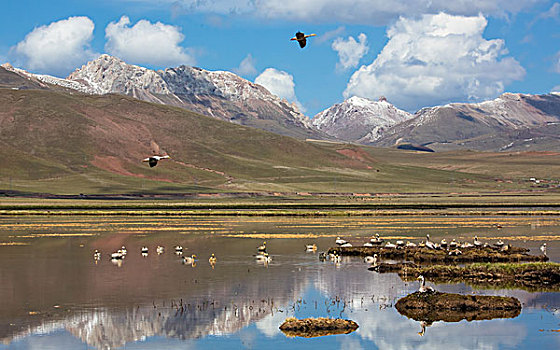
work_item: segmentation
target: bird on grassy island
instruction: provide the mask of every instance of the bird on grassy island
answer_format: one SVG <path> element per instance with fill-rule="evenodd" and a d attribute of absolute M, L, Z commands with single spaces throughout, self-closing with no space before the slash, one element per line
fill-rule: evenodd
<path fill-rule="evenodd" d="M 373 247 L 373 244 L 371 242 L 367 242 L 363 244 L 363 247 Z"/>
<path fill-rule="evenodd" d="M 462 251 L 458 249 L 453 249 L 448 252 L 449 257 L 450 256 L 457 256 L 462 255 Z"/>
<path fill-rule="evenodd" d="M 482 242 L 477 239 L 479 238 L 475 235 L 473 244 L 474 244 L 475 247 L 479 247 L 482 246 Z"/>
<path fill-rule="evenodd" d="M 406 246 L 408 248 L 416 248 L 417 246 L 417 244 L 409 241 L 407 241 Z"/>
<path fill-rule="evenodd" d="M 458 244 L 455 239 L 451 239 L 453 240 L 449 243 L 449 248 L 452 249 L 454 249 L 458 247 Z"/>
<path fill-rule="evenodd" d="M 427 238 L 426 239 L 425 246 L 430 249 L 436 249 L 436 247 L 434 243 L 430 241 L 430 235 L 428 234 L 426 236 Z"/>
<path fill-rule="evenodd" d="M 502 240 L 498 240 L 495 244 L 496 247 L 500 248 L 504 246 L 504 242 Z"/>
<path fill-rule="evenodd" d="M 289 40 L 296 41 L 297 41 L 301 48 L 304 48 L 306 45 L 306 38 L 316 36 L 316 34 L 312 34 L 306 35 L 303 33 L 298 31 L 295 35 L 296 36 L 292 38 Z"/>
<path fill-rule="evenodd" d="M 375 245 L 380 245 L 383 241 L 382 237 L 381 239 L 378 233 L 377 234 L 376 232 L 375 237 L 374 237 L 370 239 L 370 242 Z"/>
<path fill-rule="evenodd" d="M 425 285 L 425 279 L 423 275 L 418 276 L 418 280 L 420 280 L 420 286 L 418 292 L 423 293 L 429 292 L 433 292 L 435 291 L 432 287 L 428 286 Z"/>
<path fill-rule="evenodd" d="M 540 248 L 540 250 L 544 253 L 542 254 L 546 256 L 547 254 L 547 244 L 546 242 L 542 244 Z"/>
<path fill-rule="evenodd" d="M 148 163 L 150 167 L 154 167 L 159 163 L 157 162 L 163 159 L 169 159 L 170 157 L 169 155 L 159 156 L 155 155 L 153 156 L 148 157 L 144 159 L 143 158 L 143 162 L 148 162 Z"/>
<path fill-rule="evenodd" d="M 392 244 L 391 242 L 387 242 L 384 247 L 385 248 L 392 249 L 397 247 L 396 244 Z"/>
<path fill-rule="evenodd" d="M 348 242 L 345 243 L 339 246 L 342 248 L 345 248 L 352 247 L 352 244 Z"/>

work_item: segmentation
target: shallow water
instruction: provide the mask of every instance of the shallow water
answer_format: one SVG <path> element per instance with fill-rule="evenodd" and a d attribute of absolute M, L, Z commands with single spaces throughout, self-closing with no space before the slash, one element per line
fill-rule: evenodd
<path fill-rule="evenodd" d="M 490 243 L 500 238 L 512 244 L 531 248 L 533 253 L 540 253 L 538 248 L 544 241 L 548 242 L 547 252 L 552 261 L 560 261 L 560 217 L 353 217 L 349 218 L 221 217 L 62 217 L 0 217 L 0 232 L 0 349 L 74 349 L 99 348 L 154 349 L 214 348 L 218 349 L 267 347 L 301 349 L 319 346 L 330 348 L 416 349 L 421 348 L 448 349 L 558 349 L 560 341 L 560 293 L 532 293 L 521 290 L 480 290 L 462 284 L 434 286 L 441 291 L 517 296 L 523 304 L 521 315 L 515 318 L 452 323 L 438 322 L 426 327 L 422 336 L 420 323 L 400 315 L 393 306 L 397 300 L 418 288 L 418 282 L 405 283 L 395 274 L 371 273 L 360 259 L 344 259 L 340 265 L 319 261 L 317 252 L 328 250 L 338 234 L 359 245 L 376 232 L 387 238 L 420 241 L 428 232 L 434 240 L 449 239 L 471 240 L 474 235 Z M 352 334 L 310 338 L 288 338 L 277 328 L 290 315 L 300 318 L 312 316 L 341 317 L 355 320 L 361 326 Z M 255 260 L 256 249 L 265 240 L 273 260 L 267 267 Z M 197 254 L 198 260 L 195 266 L 183 264 L 172 248 L 178 244 L 184 247 L 184 255 Z M 129 252 L 120 264 L 113 263 L 109 255 L 124 245 Z M 319 250 L 314 253 L 305 252 L 304 244 L 317 243 Z M 213 269 L 207 261 L 212 252 L 218 259 Z M 102 252 L 101 260 L 96 262 L 93 258 L 94 248 Z M 143 258 L 140 253 L 142 246 L 149 246 L 149 255 Z M 165 246 L 165 252 L 159 256 L 155 251 L 157 245 Z"/>

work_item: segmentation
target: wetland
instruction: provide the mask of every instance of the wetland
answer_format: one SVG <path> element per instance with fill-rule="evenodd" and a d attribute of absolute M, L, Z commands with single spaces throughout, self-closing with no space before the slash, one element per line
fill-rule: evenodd
<path fill-rule="evenodd" d="M 475 284 L 463 279 L 430 279 L 425 271 L 428 285 L 441 292 L 466 295 L 514 297 L 520 301 L 523 309 L 500 316 L 460 312 L 451 322 L 443 320 L 429 321 L 400 314 L 395 305 L 398 300 L 417 291 L 420 283 L 414 278 L 402 278 L 396 273 L 371 272 L 361 256 L 344 256 L 339 263 L 319 260 L 319 254 L 333 248 L 337 235 L 356 245 L 364 244 L 375 232 L 390 241 L 401 240 L 422 241 L 428 233 L 436 242 L 444 238 L 471 242 L 475 234 L 483 242 L 494 243 L 498 240 L 527 249 L 529 254 L 540 255 L 540 245 L 547 241 L 549 262 L 560 262 L 560 217 L 553 215 L 467 215 L 289 217 L 273 216 L 130 216 L 1 215 L 0 220 L 0 349 L 56 348 L 65 349 L 229 348 L 288 347 L 303 349 L 319 346 L 334 348 L 412 349 L 421 347 L 467 349 L 477 348 L 502 349 L 558 348 L 560 344 L 560 292 L 554 288 L 525 288 L 515 284 L 495 285 Z M 323 317 L 355 321 L 360 327 L 351 333 L 311 337 L 287 336 L 278 328 L 291 317 L 299 319 Z M 270 262 L 256 260 L 257 249 L 265 240 Z M 110 254 L 126 246 L 126 258 L 115 261 Z M 194 254 L 199 260 L 185 265 L 182 257 Z M 315 251 L 306 251 L 305 246 L 314 243 L 319 248 Z M 213 252 L 218 260 L 210 265 L 208 259 Z M 177 245 L 183 246 L 182 256 L 174 252 Z M 102 254 L 98 260 L 93 255 L 96 248 Z M 155 252 L 158 245 L 165 248 L 162 254 Z M 148 247 L 148 255 L 141 254 L 142 247 Z"/>

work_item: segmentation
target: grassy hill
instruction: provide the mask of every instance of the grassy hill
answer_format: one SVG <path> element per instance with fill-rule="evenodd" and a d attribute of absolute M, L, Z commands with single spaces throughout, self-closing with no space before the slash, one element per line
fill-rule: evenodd
<path fill-rule="evenodd" d="M 217 120 L 178 108 L 145 102 L 119 95 L 91 96 L 61 91 L 0 89 L 0 154 L 3 164 L 0 168 L 0 190 L 65 194 L 207 192 L 267 191 L 290 192 L 298 191 L 321 192 L 461 192 L 530 189 L 524 179 L 530 176 L 554 176 L 558 173 L 559 155 L 553 154 L 542 158 L 518 155 L 490 157 L 485 153 L 479 164 L 474 152 L 429 154 L 325 142 L 306 142 L 256 129 Z M 168 153 L 172 158 L 151 169 L 140 160 L 154 153 Z M 466 166 L 462 159 L 469 160 Z"/>

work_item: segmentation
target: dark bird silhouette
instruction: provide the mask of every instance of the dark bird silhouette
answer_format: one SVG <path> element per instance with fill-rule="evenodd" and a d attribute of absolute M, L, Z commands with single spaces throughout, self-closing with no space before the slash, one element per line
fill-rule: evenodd
<path fill-rule="evenodd" d="M 163 156 L 153 156 L 143 159 L 143 162 L 148 162 L 149 166 L 152 167 L 156 166 L 157 165 L 159 160 L 163 159 L 167 159 L 171 158 L 167 155 Z"/>
<path fill-rule="evenodd" d="M 299 44 L 301 48 L 304 48 L 306 45 L 306 38 L 316 36 L 316 34 L 312 34 L 306 35 L 303 33 L 298 31 L 295 35 L 296 36 L 290 39 L 290 40 L 294 41 L 298 41 Z"/>

